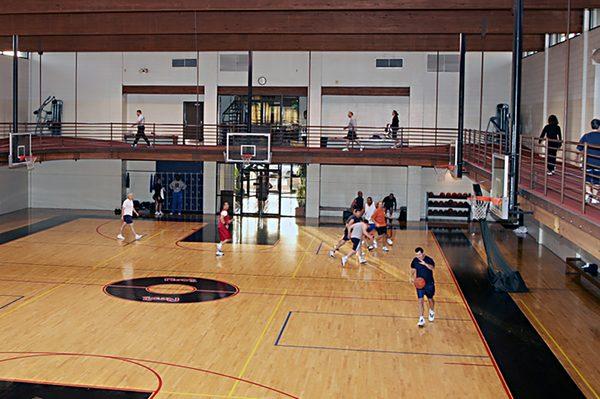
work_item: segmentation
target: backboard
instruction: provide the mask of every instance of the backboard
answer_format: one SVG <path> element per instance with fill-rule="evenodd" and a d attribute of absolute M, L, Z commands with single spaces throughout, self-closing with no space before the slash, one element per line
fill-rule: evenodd
<path fill-rule="evenodd" d="M 252 157 L 249 163 L 267 164 L 271 162 L 271 137 L 270 133 L 227 133 L 225 161 L 232 163 L 245 163 L 245 157 Z"/>
<path fill-rule="evenodd" d="M 10 168 L 23 167 L 27 165 L 27 161 L 26 158 L 32 156 L 31 133 L 10 133 L 9 140 L 9 156 L 8 163 Z"/>
<path fill-rule="evenodd" d="M 499 218 L 505 220 L 509 218 L 509 175 L 508 177 L 509 169 L 509 156 L 501 154 L 493 154 L 492 159 L 492 175 L 490 195 L 492 197 L 501 198 L 502 200 L 500 204 L 490 203 L 490 210 Z"/>

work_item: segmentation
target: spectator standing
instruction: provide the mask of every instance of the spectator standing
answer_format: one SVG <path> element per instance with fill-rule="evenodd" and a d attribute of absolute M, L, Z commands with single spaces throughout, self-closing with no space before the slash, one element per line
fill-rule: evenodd
<path fill-rule="evenodd" d="M 542 130 L 539 141 L 541 143 L 545 138 L 547 141 L 547 151 L 546 155 L 547 159 L 547 174 L 553 176 L 556 165 L 556 157 L 558 149 L 562 146 L 562 134 L 558 119 L 555 115 L 550 115 L 546 126 Z"/>
<path fill-rule="evenodd" d="M 183 207 L 183 197 L 184 191 L 187 187 L 180 174 L 176 174 L 174 180 L 170 183 L 169 188 L 173 191 L 171 211 L 171 214 L 181 215 Z"/>

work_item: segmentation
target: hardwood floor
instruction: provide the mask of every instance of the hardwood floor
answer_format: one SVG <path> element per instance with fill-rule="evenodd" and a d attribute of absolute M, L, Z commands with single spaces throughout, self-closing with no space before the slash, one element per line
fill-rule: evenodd
<path fill-rule="evenodd" d="M 135 227 L 145 237 L 139 241 L 116 241 L 119 219 L 76 219 L 0 245 L 0 380 L 10 380 L 147 391 L 155 398 L 392 398 L 408 397 L 439 398 L 456 397 L 495 398 L 509 396 L 431 233 L 425 230 L 398 231 L 391 253 L 368 255 L 369 265 L 359 267 L 354 259 L 345 270 L 326 253 L 341 233 L 341 229 L 298 226 L 291 220 L 281 219 L 278 243 L 270 246 L 243 244 L 225 247 L 226 257 L 216 259 L 213 244 L 180 241 L 203 224 L 199 222 L 136 221 Z M 105 294 L 104 285 L 135 278 L 165 276 L 193 277 L 224 281 L 240 289 L 235 296 L 199 303 L 149 303 L 130 301 Z M 408 267 L 416 245 L 423 246 L 436 262 L 436 320 L 422 329 L 416 328 L 417 310 L 414 288 L 408 281 Z M 174 292 L 157 286 L 165 295 Z"/>

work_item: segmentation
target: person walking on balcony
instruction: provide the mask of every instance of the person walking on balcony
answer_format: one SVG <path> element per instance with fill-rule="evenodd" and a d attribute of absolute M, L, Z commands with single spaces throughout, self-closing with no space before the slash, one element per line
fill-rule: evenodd
<path fill-rule="evenodd" d="M 550 115 L 547 124 L 543 129 L 540 136 L 539 143 L 541 143 L 545 138 L 548 142 L 546 147 L 547 151 L 546 155 L 547 161 L 547 173 L 549 176 L 554 174 L 556 166 L 556 157 L 558 149 L 562 146 L 562 137 L 561 130 L 558 119 L 555 115 Z"/>
<path fill-rule="evenodd" d="M 399 144 L 401 147 L 401 142 L 397 144 L 397 133 L 399 129 L 399 118 L 397 110 L 393 110 L 392 113 L 392 118 L 391 123 L 387 125 L 386 130 L 388 137 L 391 137 L 395 142 L 393 148 L 397 147 Z"/>
<path fill-rule="evenodd" d="M 182 179 L 181 175 L 177 174 L 174 180 L 170 183 L 169 188 L 173 191 L 171 211 L 171 215 L 182 215 L 183 203 L 183 192 L 187 187 L 185 183 Z"/>
<path fill-rule="evenodd" d="M 149 147 L 151 146 L 150 142 L 147 137 L 145 133 L 145 118 L 141 110 L 138 109 L 136 112 L 137 118 L 135 123 L 131 125 L 132 127 L 137 126 L 137 133 L 136 133 L 134 141 L 131 148 L 135 148 L 135 147 L 140 139 L 141 137 L 146 142 Z"/>
<path fill-rule="evenodd" d="M 591 122 L 592 131 L 587 133 L 582 136 L 577 147 L 578 151 L 583 152 L 585 149 L 586 142 L 588 146 L 583 166 L 584 174 L 586 182 L 586 202 L 592 204 L 596 204 L 600 203 L 600 198 L 598 194 L 600 186 L 600 119 L 593 119 Z"/>
<path fill-rule="evenodd" d="M 358 139 L 356 128 L 357 124 L 352 111 L 348 111 L 348 118 L 349 118 L 347 126 L 343 129 L 348 131 L 346 137 L 346 147 L 341 150 L 344 151 L 348 151 L 351 143 L 352 144 L 356 143 L 359 147 L 360 151 L 363 151 L 364 148 Z"/>

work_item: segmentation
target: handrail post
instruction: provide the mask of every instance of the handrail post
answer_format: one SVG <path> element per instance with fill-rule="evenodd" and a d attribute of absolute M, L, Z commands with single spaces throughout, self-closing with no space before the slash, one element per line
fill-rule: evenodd
<path fill-rule="evenodd" d="M 152 129 L 153 140 L 153 146 L 157 145 L 156 144 L 156 123 L 154 123 L 152 124 L 153 130 Z"/>
<path fill-rule="evenodd" d="M 484 151 L 483 162 L 484 170 L 487 166 L 487 144 L 488 140 L 487 133 L 485 133 L 484 135 L 483 133 L 484 143 Z M 482 135 L 480 131 L 479 137 L 483 136 Z M 481 144 L 479 143 L 478 143 L 479 145 Z"/>
<path fill-rule="evenodd" d="M 586 191 L 587 181 L 586 183 L 587 177 L 587 162 L 588 148 L 588 144 L 586 141 L 584 144 L 583 160 L 582 165 L 583 176 L 582 183 L 582 193 L 581 210 L 585 215 L 586 203 Z"/>
<path fill-rule="evenodd" d="M 548 140 L 546 137 L 544 146 L 545 150 L 544 167 L 544 195 L 547 195 L 547 191 L 548 175 L 547 171 L 548 169 Z"/>
<path fill-rule="evenodd" d="M 534 187 L 534 164 L 535 146 L 535 142 L 532 137 L 531 145 L 530 158 L 530 188 L 533 189 Z"/>
<path fill-rule="evenodd" d="M 110 122 L 110 148 L 112 148 L 113 144 L 113 122 Z"/>
<path fill-rule="evenodd" d="M 566 161 L 566 152 L 564 148 L 563 147 L 562 154 L 561 177 L 561 193 L 560 191 L 561 199 L 561 204 L 564 203 L 564 193 L 565 181 Z"/>

